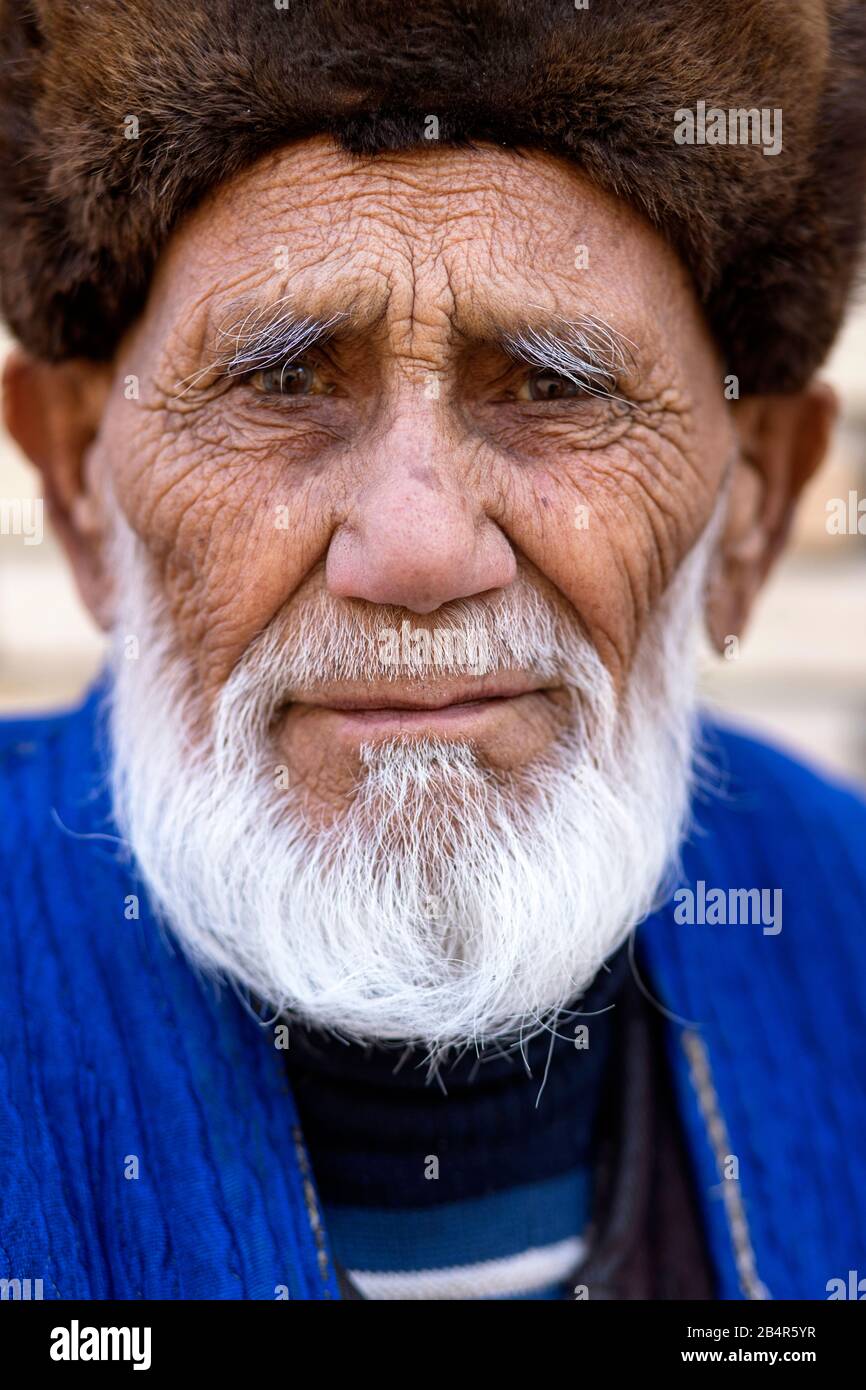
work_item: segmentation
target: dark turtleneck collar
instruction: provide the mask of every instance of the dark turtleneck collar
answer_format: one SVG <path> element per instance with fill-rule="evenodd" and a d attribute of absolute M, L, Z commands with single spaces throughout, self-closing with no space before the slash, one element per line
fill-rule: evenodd
<path fill-rule="evenodd" d="M 285 1058 L 323 1204 L 398 1208 L 461 1201 L 591 1167 L 597 1115 L 617 1025 L 617 1001 L 629 971 L 626 947 L 614 956 L 570 1014 L 560 1016 L 555 1034 L 543 1030 L 517 1048 L 489 1048 L 483 1055 L 469 1050 L 442 1065 L 432 1077 L 423 1049 L 362 1047 L 293 1024 Z M 423 1160 L 433 1153 L 439 1157 L 439 1180 L 425 1181 Z M 588 1046 L 579 1047 L 576 1032 L 586 1026 Z"/>

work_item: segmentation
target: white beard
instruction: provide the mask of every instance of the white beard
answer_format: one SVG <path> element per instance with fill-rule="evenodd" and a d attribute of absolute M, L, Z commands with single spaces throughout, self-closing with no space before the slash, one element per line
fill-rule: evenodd
<path fill-rule="evenodd" d="M 478 624 L 489 664 L 563 675 L 574 692 L 572 726 L 544 759 L 516 778 L 491 772 L 462 741 L 398 738 L 364 749 L 364 771 L 352 806 L 326 829 L 313 829 L 296 796 L 275 786 L 278 756 L 269 731 L 288 684 L 316 674 L 335 677 L 372 671 L 370 623 L 360 628 L 351 605 L 332 603 L 327 626 L 318 612 L 281 615 L 247 651 L 220 693 L 210 736 L 196 739 L 202 709 L 143 550 L 118 518 L 119 619 L 116 629 L 111 716 L 115 810 L 156 906 L 194 962 L 247 988 L 272 1009 L 363 1041 L 420 1043 L 434 1056 L 450 1047 L 532 1033 L 586 989 L 602 965 L 653 906 L 685 831 L 690 791 L 697 657 L 695 626 L 716 527 L 711 523 L 659 603 L 637 651 L 624 698 L 617 702 L 609 675 L 575 621 L 568 625 L 533 588 L 513 586 L 494 606 L 462 601 L 436 621 Z M 124 639 L 132 633 L 140 640 L 138 660 L 124 659 Z"/>

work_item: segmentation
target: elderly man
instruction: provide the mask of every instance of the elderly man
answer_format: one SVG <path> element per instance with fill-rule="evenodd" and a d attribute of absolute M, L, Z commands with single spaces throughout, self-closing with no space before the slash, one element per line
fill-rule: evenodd
<path fill-rule="evenodd" d="M 86 604 L 113 637 L 109 670 L 77 712 L 7 724 L 2 733 L 3 1055 L 0 1240 L 9 1277 L 39 1278 L 52 1298 L 817 1298 L 862 1263 L 866 1230 L 861 996 L 866 960 L 866 805 L 775 751 L 696 719 L 697 628 L 722 651 L 740 631 L 828 441 L 835 403 L 814 375 L 839 327 L 863 225 L 865 25 L 861 6 L 838 0 L 612 3 L 433 0 L 409 21 L 401 5 L 214 0 L 66 7 L 8 0 L 2 9 L 0 268 L 4 311 L 20 343 L 6 367 L 6 422 L 41 474 L 44 494 Z"/>

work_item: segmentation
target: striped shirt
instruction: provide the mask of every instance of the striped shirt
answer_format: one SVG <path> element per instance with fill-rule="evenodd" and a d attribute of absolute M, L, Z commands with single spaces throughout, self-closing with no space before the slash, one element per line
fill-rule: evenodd
<path fill-rule="evenodd" d="M 434 1300 L 563 1298 L 586 1251 L 586 1233 L 591 1207 L 598 1112 L 613 1045 L 617 998 L 629 966 L 621 950 L 568 1017 L 561 1017 L 555 1033 L 541 1032 L 518 1049 L 466 1054 L 429 1076 L 422 1051 L 362 1048 L 293 1025 L 286 1059 L 334 1255 L 366 1299 Z"/>

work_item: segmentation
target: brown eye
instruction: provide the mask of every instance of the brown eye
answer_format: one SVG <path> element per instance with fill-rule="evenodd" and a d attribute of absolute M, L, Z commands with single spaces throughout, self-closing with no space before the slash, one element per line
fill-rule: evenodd
<path fill-rule="evenodd" d="M 264 395 L 301 396 L 323 393 L 323 388 L 314 368 L 306 364 L 297 362 L 290 362 L 261 369 L 252 374 L 250 379 L 255 390 Z"/>
<path fill-rule="evenodd" d="M 532 375 L 525 384 L 527 394 L 521 398 L 537 401 L 542 400 L 555 400 L 582 396 L 586 393 L 581 386 L 568 378 L 548 370 L 540 370 Z"/>

